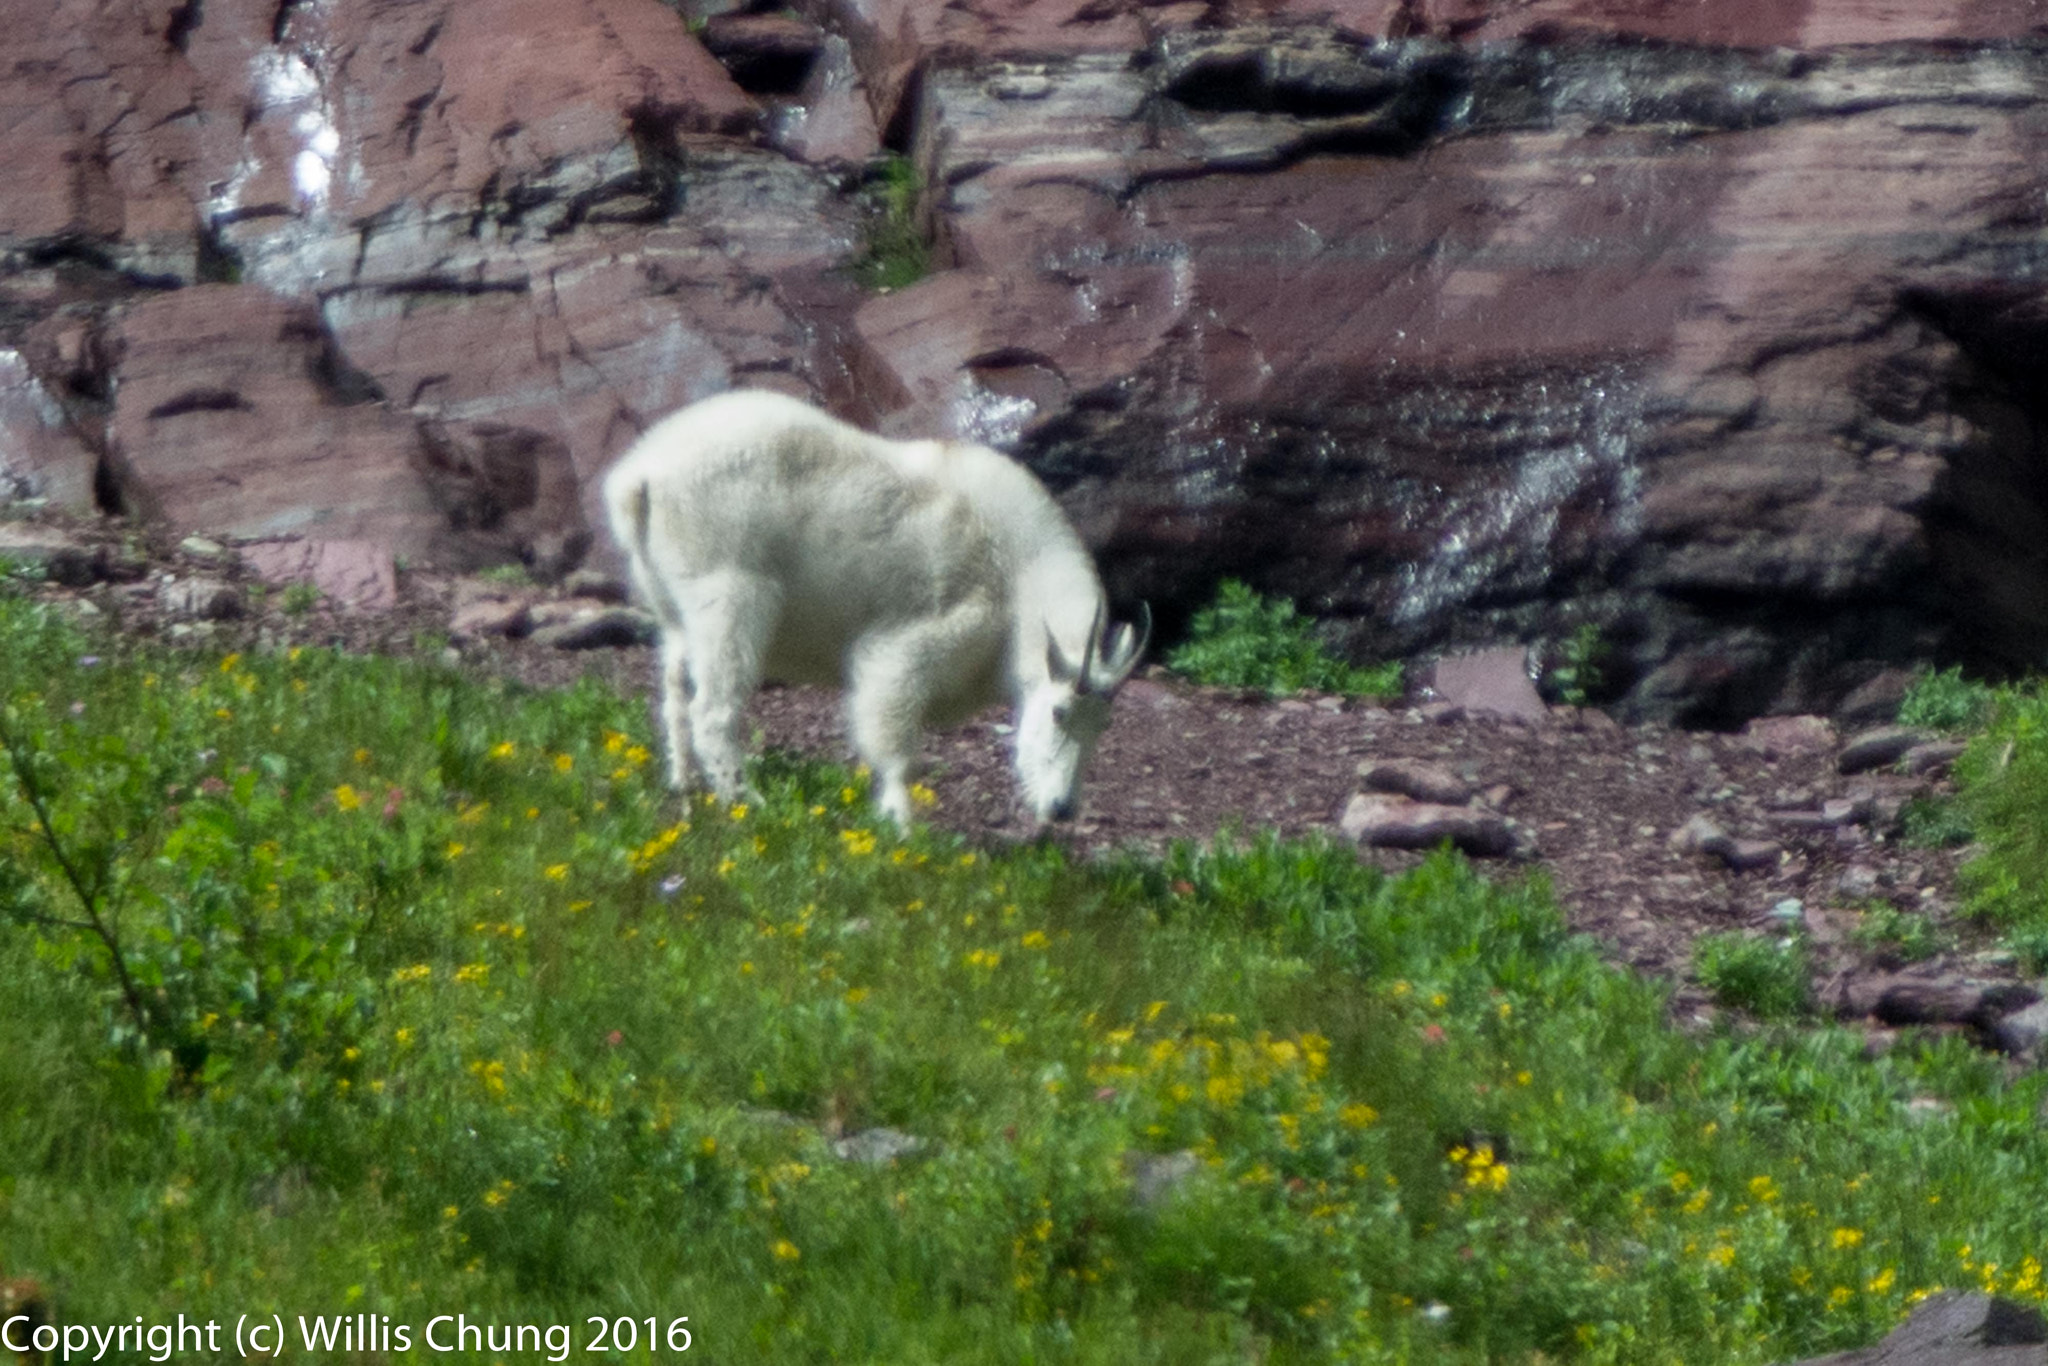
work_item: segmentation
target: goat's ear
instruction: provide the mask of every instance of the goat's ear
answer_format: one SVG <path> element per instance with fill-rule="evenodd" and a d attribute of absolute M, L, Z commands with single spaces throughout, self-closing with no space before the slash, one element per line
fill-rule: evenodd
<path fill-rule="evenodd" d="M 1141 602 L 1137 623 L 1120 623 L 1115 629 L 1112 642 L 1107 643 L 1097 669 L 1097 677 L 1090 682 L 1091 690 L 1106 693 L 1112 692 L 1129 678 L 1142 657 L 1150 639 L 1153 623 L 1148 603 Z"/>

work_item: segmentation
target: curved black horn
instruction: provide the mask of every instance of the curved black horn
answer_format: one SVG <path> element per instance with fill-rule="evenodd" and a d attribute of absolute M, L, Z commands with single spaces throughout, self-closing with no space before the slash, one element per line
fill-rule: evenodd
<path fill-rule="evenodd" d="M 1153 623 L 1148 603 L 1141 602 L 1136 625 L 1125 623 L 1115 628 L 1118 644 L 1101 663 L 1102 678 L 1094 685 L 1098 691 L 1112 691 L 1123 683 L 1134 670 L 1149 643 Z"/>

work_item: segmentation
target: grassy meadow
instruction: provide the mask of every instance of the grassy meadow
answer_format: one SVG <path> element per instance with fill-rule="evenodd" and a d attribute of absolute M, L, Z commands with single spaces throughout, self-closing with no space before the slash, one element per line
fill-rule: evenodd
<path fill-rule="evenodd" d="M 673 1357 L 687 1316 L 688 1358 L 726 1363 L 1771 1362 L 1876 1339 L 1934 1287 L 1988 1287 L 2040 1301 L 2048 1206 L 2013 1194 L 2048 1184 L 2042 1084 L 1950 1038 L 1864 1058 L 1859 1035 L 1797 1017 L 1699 1038 L 1666 1027 L 1661 988 L 1613 969 L 1567 931 L 1542 881 L 1489 880 L 1447 854 L 1400 878 L 1365 869 L 1342 846 L 1240 833 L 1165 856 L 1079 865 L 1048 845 L 994 851 L 877 824 L 859 774 L 771 756 L 754 773 L 760 800 L 729 808 L 665 795 L 643 702 L 594 686 L 538 693 L 416 661 L 316 651 L 174 653 L 76 629 L 27 596 L 0 597 L 0 906 L 0 1274 L 36 1281 L 62 1324 L 279 1316 L 292 1360 L 423 1360 L 426 1321 L 565 1326 L 577 1360 Z M 304 1349 L 297 1318 L 349 1314 L 410 1327 L 413 1349 Z M 533 1346 L 464 1360 L 565 1359 Z"/>

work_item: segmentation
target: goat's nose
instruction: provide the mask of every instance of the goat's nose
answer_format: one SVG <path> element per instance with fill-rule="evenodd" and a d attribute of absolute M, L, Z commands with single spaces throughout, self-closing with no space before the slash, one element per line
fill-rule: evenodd
<path fill-rule="evenodd" d="M 1077 804 L 1072 798 L 1059 798 L 1052 806 L 1050 810 L 1051 819 L 1058 822 L 1070 821 L 1075 816 Z"/>

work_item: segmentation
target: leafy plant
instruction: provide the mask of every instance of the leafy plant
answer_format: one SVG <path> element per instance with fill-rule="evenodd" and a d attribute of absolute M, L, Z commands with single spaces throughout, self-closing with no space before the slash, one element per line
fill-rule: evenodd
<path fill-rule="evenodd" d="M 1888 901 L 1876 900 L 1864 907 L 1852 935 L 1855 941 L 1866 949 L 1906 962 L 1922 961 L 1935 956 L 1948 946 L 1948 938 L 1928 916 L 1899 908 Z"/>
<path fill-rule="evenodd" d="M 1928 795 L 1910 798 L 1901 811 L 1902 837 L 1907 844 L 1924 848 L 1956 847 L 1970 843 L 1975 837 L 1975 824 L 1966 804 L 1954 798 Z"/>
<path fill-rule="evenodd" d="M 287 615 L 297 617 L 309 613 L 319 602 L 321 595 L 316 585 L 307 581 L 298 581 L 285 586 L 279 604 Z"/>
<path fill-rule="evenodd" d="M 1995 698 L 1994 689 L 1983 683 L 1963 678 L 1959 666 L 1944 670 L 1924 672 L 1916 679 L 1902 700 L 1898 714 L 1899 724 L 1952 733 L 1973 731 L 1982 727 L 1990 718 Z"/>
<path fill-rule="evenodd" d="M 1608 648 L 1598 626 L 1589 622 L 1582 625 L 1559 646 L 1557 662 L 1549 669 L 1546 679 L 1558 700 L 1568 705 L 1584 707 L 1605 687 L 1604 666 Z"/>
<path fill-rule="evenodd" d="M 1693 944 L 1694 973 L 1721 1004 L 1769 1019 L 1788 1018 L 1805 1010 L 1809 1002 L 1810 965 L 1804 943 L 1795 937 L 1777 941 L 1737 931 L 1701 935 Z"/>
<path fill-rule="evenodd" d="M 930 269 L 930 249 L 918 214 L 924 186 L 915 164 L 908 157 L 892 154 L 871 169 L 859 193 L 868 219 L 863 251 L 852 267 L 855 278 L 868 290 L 887 291 L 904 287 L 924 277 Z"/>
<path fill-rule="evenodd" d="M 1311 625 L 1289 601 L 1263 598 L 1241 580 L 1224 580 L 1213 603 L 1195 614 L 1187 639 L 1166 657 L 1167 667 L 1199 683 L 1231 687 L 1260 688 L 1276 695 L 1308 690 L 1386 698 L 1400 696 L 1402 680 L 1398 662 L 1363 669 L 1334 658 L 1313 635 Z"/>
<path fill-rule="evenodd" d="M 534 584 L 533 574 L 525 564 L 514 562 L 507 562 L 486 567 L 475 576 L 480 580 L 489 583 L 514 587 L 528 587 Z"/>

